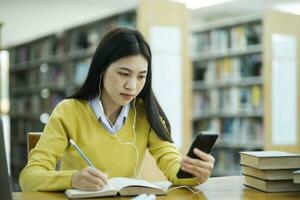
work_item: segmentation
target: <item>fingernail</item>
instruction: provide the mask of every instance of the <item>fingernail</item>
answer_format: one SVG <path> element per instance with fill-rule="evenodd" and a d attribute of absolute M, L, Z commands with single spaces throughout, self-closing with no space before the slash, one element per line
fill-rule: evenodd
<path fill-rule="evenodd" d="M 193 150 L 196 154 L 196 152 L 200 152 L 200 150 L 196 148 L 193 149 Z"/>

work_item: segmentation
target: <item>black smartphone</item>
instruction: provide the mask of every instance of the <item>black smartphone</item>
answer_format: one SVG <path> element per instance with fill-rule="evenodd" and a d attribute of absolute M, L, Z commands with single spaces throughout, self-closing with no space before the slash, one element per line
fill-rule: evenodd
<path fill-rule="evenodd" d="M 215 132 L 200 132 L 196 137 L 193 142 L 188 152 L 187 156 L 193 158 L 199 158 L 194 154 L 193 149 L 196 148 L 208 154 L 210 153 L 218 137 L 218 134 Z M 177 173 L 177 178 L 191 178 L 194 176 L 189 173 L 184 171 L 180 168 L 178 172 Z"/>

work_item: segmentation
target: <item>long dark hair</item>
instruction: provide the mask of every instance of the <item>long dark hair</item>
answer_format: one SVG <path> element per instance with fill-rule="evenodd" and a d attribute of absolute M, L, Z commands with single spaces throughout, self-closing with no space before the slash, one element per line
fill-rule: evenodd
<path fill-rule="evenodd" d="M 82 86 L 76 93 L 67 98 L 72 98 L 89 100 L 99 94 L 98 88 L 101 74 L 102 76 L 110 64 L 121 58 L 133 55 L 141 54 L 148 62 L 148 71 L 145 84 L 142 90 L 137 97 L 143 100 L 145 108 L 147 119 L 151 127 L 158 137 L 163 140 L 173 142 L 171 137 L 170 124 L 166 116 L 158 102 L 152 90 L 151 55 L 151 51 L 149 46 L 141 33 L 137 30 L 126 28 L 116 28 L 106 34 L 97 48 L 93 56 L 87 77 Z"/>

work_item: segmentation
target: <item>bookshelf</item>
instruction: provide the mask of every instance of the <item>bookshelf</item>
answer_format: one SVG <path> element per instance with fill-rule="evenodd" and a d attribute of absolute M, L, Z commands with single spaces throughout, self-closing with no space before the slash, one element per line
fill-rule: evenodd
<path fill-rule="evenodd" d="M 193 65 L 193 77 L 192 81 L 193 87 L 192 101 L 193 135 L 202 130 L 218 131 L 220 135 L 219 139 L 212 153 L 216 160 L 213 176 L 234 175 L 240 174 L 239 160 L 239 156 L 238 152 L 242 150 L 258 150 L 263 149 L 263 76 L 262 72 L 263 68 L 262 54 L 263 50 L 262 46 L 263 40 L 263 20 L 261 14 L 253 14 L 229 19 L 224 19 L 197 26 L 191 27 L 191 58 Z"/>
<path fill-rule="evenodd" d="M 111 29 L 118 26 L 132 27 L 136 27 L 136 10 L 129 10 L 124 12 L 115 14 L 86 24 L 70 28 L 57 33 L 50 34 L 22 44 L 14 46 L 9 48 L 10 56 L 10 100 L 11 108 L 10 112 L 11 126 L 11 170 L 13 181 L 18 183 L 18 177 L 21 170 L 25 165 L 27 161 L 26 144 L 26 134 L 29 132 L 41 132 L 53 109 L 62 99 L 71 94 L 82 84 L 87 74 L 89 66 L 93 53 L 104 34 Z"/>
<path fill-rule="evenodd" d="M 275 145 L 271 143 L 274 137 L 274 131 L 271 126 L 279 122 L 277 118 L 272 125 L 272 119 L 274 110 L 272 106 L 272 92 L 280 90 L 271 86 L 274 78 L 272 72 L 272 61 L 276 59 L 272 53 L 274 46 L 271 39 L 275 34 L 291 35 L 299 40 L 299 29 L 296 25 L 299 20 L 299 16 L 269 10 L 263 13 L 254 14 L 216 21 L 191 27 L 191 59 L 193 63 L 193 77 L 192 81 L 193 87 L 192 104 L 193 134 L 203 130 L 219 131 L 220 137 L 212 153 L 216 159 L 215 168 L 212 176 L 237 175 L 241 174 L 239 151 L 254 150 L 268 150 L 299 151 L 299 131 L 293 134 L 296 139 L 292 145 Z M 299 58 L 296 58 L 294 64 L 299 67 Z M 286 128 L 282 122 L 279 126 L 282 130 Z M 284 68 L 279 77 L 285 74 Z M 295 104 L 299 105 L 299 96 Z M 291 108 L 296 110 L 299 114 L 299 108 Z M 299 86 L 299 80 L 294 87 Z M 299 41 L 295 46 L 299 48 Z M 280 56 L 285 55 L 282 50 Z M 281 113 L 284 117 L 284 108 Z M 285 106 L 289 106 L 288 101 Z M 298 118 L 294 119 L 299 122 Z"/>

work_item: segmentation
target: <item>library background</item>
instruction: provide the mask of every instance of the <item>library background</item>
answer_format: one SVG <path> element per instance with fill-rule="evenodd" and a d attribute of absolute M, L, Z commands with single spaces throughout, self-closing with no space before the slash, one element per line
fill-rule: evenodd
<path fill-rule="evenodd" d="M 187 1 L 155 0 L 126 1 L 118 0 L 107 1 L 103 0 L 75 1 L 66 0 L 49 2 L 32 0 L 24 2 L 15 0 L 0 0 L 1 54 L 1 102 L 0 106 L 9 158 L 10 171 L 14 184 L 17 185 L 19 173 L 27 161 L 27 132 L 42 132 L 53 109 L 60 101 L 78 89 L 85 79 L 95 49 L 105 33 L 115 27 L 128 27 L 137 28 L 147 37 L 153 52 L 153 88 L 172 123 L 175 143 L 183 154 L 186 153 L 192 140 L 199 131 L 216 131 L 221 135 L 212 152 L 216 160 L 213 176 L 239 175 L 241 172 L 239 152 L 246 150 L 268 150 L 273 149 L 300 153 L 299 120 L 298 115 L 300 110 L 298 89 L 299 83 L 300 63 L 297 50 L 300 46 L 300 1 L 259 1 L 241 0 L 221 1 L 217 4 L 207 5 L 201 1 Z M 153 171 L 153 160 L 149 155 L 145 161 L 143 177 L 154 181 L 164 179 L 159 171 Z M 24 17 L 12 14 L 23 8 L 29 8 L 23 12 Z M 179 101 L 169 102 L 170 93 L 178 97 Z M 174 83 L 172 88 L 161 87 L 170 81 Z M 41 16 L 49 12 L 55 12 L 57 8 L 57 15 Z M 71 3 L 73 9 L 65 9 Z M 67 14 L 60 12 L 63 8 Z"/>

